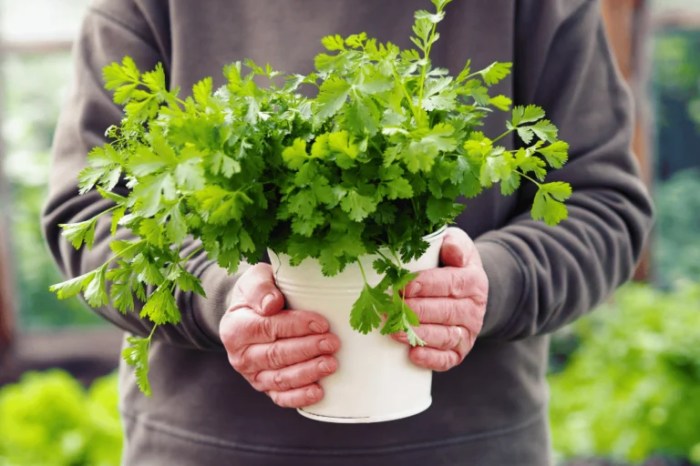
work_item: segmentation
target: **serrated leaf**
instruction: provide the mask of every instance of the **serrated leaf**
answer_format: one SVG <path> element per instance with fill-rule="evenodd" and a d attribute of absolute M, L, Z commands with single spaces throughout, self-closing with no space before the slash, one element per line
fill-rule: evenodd
<path fill-rule="evenodd" d="M 336 34 L 337 35 L 331 35 L 323 37 L 321 40 L 322 45 L 329 51 L 338 51 L 345 50 L 345 41 L 341 36 Z"/>
<path fill-rule="evenodd" d="M 529 105 L 527 106 L 517 106 L 513 108 L 512 113 L 512 120 L 511 122 L 514 127 L 518 127 L 520 125 L 528 123 L 532 123 L 541 119 L 544 118 L 545 114 L 544 110 L 540 107 L 535 105 Z"/>
<path fill-rule="evenodd" d="M 97 217 L 81 222 L 66 224 L 60 224 L 62 231 L 62 236 L 71 242 L 71 243 L 75 249 L 80 249 L 84 243 L 89 248 L 93 247 L 96 226 L 97 222 Z"/>
<path fill-rule="evenodd" d="M 81 293 L 84 289 L 88 287 L 95 277 L 98 272 L 99 271 L 95 270 L 79 276 L 50 286 L 50 291 L 55 293 L 59 299 L 66 299 L 74 297 Z"/>
<path fill-rule="evenodd" d="M 352 328 L 364 334 L 366 334 L 379 327 L 381 323 L 381 316 L 392 304 L 390 296 L 383 292 L 365 285 L 360 295 L 352 306 L 350 316 L 350 324 Z"/>
<path fill-rule="evenodd" d="M 179 322 L 181 318 L 180 312 L 177 306 L 174 296 L 168 287 L 162 286 L 157 289 L 151 296 L 149 296 L 140 313 L 140 317 L 149 319 L 156 324 L 160 325 L 168 323 L 175 324 Z"/>
<path fill-rule="evenodd" d="M 315 112 L 317 120 L 321 122 L 336 114 L 347 100 L 351 85 L 343 79 L 334 76 L 323 82 L 319 90 L 319 94 L 315 100 Z"/>
<path fill-rule="evenodd" d="M 283 160 L 288 167 L 293 170 L 299 170 L 302 166 L 309 158 L 306 147 L 306 141 L 300 138 L 296 138 L 291 146 L 285 148 L 282 153 Z"/>
<path fill-rule="evenodd" d="M 568 210 L 564 201 L 570 197 L 572 192 L 569 184 L 562 182 L 553 182 L 541 185 L 536 193 L 531 212 L 532 218 L 536 220 L 543 220 L 548 225 L 553 226 L 568 218 Z"/>
<path fill-rule="evenodd" d="M 139 389 L 147 396 L 151 396 L 152 392 L 150 383 L 148 379 L 149 367 L 149 363 L 148 356 L 150 344 L 150 338 L 132 337 L 127 337 L 128 346 L 122 350 L 122 357 L 129 366 L 133 367 Z"/>
<path fill-rule="evenodd" d="M 544 119 L 539 121 L 531 127 L 532 130 L 538 138 L 544 141 L 552 143 L 556 141 L 558 134 L 558 130 L 556 126 L 552 124 L 550 120 Z"/>
<path fill-rule="evenodd" d="M 497 95 L 499 96 L 492 97 L 489 102 L 495 107 L 500 110 L 505 111 L 509 111 L 513 103 L 511 99 L 503 95 Z"/>
<path fill-rule="evenodd" d="M 167 87 L 165 74 L 164 69 L 162 63 L 157 63 L 153 70 L 143 73 L 141 78 L 143 82 L 149 89 L 149 90 L 155 94 L 160 92 L 167 91 Z"/>
<path fill-rule="evenodd" d="M 207 77 L 197 82 L 193 87 L 192 95 L 195 101 L 202 106 L 206 106 L 208 103 L 211 97 L 213 89 L 213 81 L 211 77 Z"/>
<path fill-rule="evenodd" d="M 490 86 L 498 83 L 510 74 L 512 67 L 512 63 L 495 62 L 485 69 L 479 72 L 483 79 L 486 84 Z"/>
<path fill-rule="evenodd" d="M 373 197 L 362 195 L 352 188 L 340 202 L 341 207 L 353 221 L 359 222 L 363 220 L 377 209 L 377 203 Z"/>
<path fill-rule="evenodd" d="M 563 141 L 557 141 L 547 146 L 538 148 L 537 152 L 543 155 L 551 167 L 556 168 L 561 168 L 565 164 L 568 159 L 569 144 Z"/>
<path fill-rule="evenodd" d="M 116 209 L 112 212 L 110 232 L 113 237 L 116 233 L 119 227 L 119 223 L 125 215 L 126 211 L 126 207 L 121 207 Z"/>
<path fill-rule="evenodd" d="M 103 306 L 109 302 L 109 297 L 106 285 L 106 281 L 107 263 L 96 270 L 96 272 L 93 278 L 84 290 L 83 294 L 88 304 L 94 308 Z"/>

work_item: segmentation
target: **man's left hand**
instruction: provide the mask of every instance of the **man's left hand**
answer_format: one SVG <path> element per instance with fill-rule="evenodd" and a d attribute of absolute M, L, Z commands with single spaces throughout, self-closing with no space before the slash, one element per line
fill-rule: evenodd
<path fill-rule="evenodd" d="M 423 271 L 404 289 L 404 297 L 407 303 L 418 315 L 421 325 L 415 329 L 418 336 L 425 342 L 425 346 L 417 346 L 409 349 L 410 360 L 416 365 L 437 371 L 446 371 L 460 364 L 471 350 L 482 327 L 488 295 L 488 280 L 478 252 L 473 242 L 465 232 L 458 228 L 449 228 L 445 236 L 440 253 L 442 267 Z M 393 336 L 398 341 L 408 343 L 406 334 L 400 333 Z"/>

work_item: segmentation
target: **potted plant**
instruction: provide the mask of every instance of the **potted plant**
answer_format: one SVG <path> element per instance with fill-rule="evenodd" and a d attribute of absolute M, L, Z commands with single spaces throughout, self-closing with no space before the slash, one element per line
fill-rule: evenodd
<path fill-rule="evenodd" d="M 559 168 L 566 162 L 568 145 L 557 138 L 557 130 L 538 106 L 513 107 L 508 96 L 489 94 L 489 88 L 510 74 L 510 63 L 498 63 L 474 72 L 468 62 L 456 77 L 430 63 L 430 52 L 439 36 L 436 29 L 450 0 L 432 0 L 436 12 L 416 11 L 412 41 L 417 48 L 408 50 L 361 35 L 323 37 L 326 52 L 315 56 L 316 71 L 308 75 L 284 75 L 248 60 L 224 67 L 225 85 L 214 91 L 211 77 L 199 81 L 185 100 L 167 86 L 163 67 L 142 74 L 129 57 L 104 69 L 106 88 L 114 92 L 114 102 L 124 106 L 124 120 L 107 131 L 111 142 L 92 150 L 80 178 L 80 193 L 96 189 L 114 205 L 88 221 L 63 226 L 63 234 L 77 247 L 91 247 L 98 218 L 110 214 L 113 236 L 120 227 L 131 231 L 130 239 L 112 239 L 113 258 L 95 270 L 51 287 L 62 299 L 81 293 L 92 307 L 110 303 L 124 313 L 136 310 L 136 299 L 143 303 L 139 313 L 155 325 L 176 324 L 181 320 L 172 292 L 175 287 L 202 294 L 200 281 L 183 268 L 188 258 L 202 251 L 234 274 L 242 260 L 257 263 L 269 247 L 283 292 L 287 266 L 315 264 L 317 276 L 334 277 L 355 273 L 360 285 L 343 312 L 343 323 L 364 334 L 387 334 L 404 331 L 412 344 L 422 344 L 411 328 L 419 324 L 416 314 L 403 301 L 400 291 L 416 275 L 411 271 L 438 266 L 439 236 L 433 236 L 432 256 L 425 258 L 429 235 L 438 232 L 462 211 L 461 197 L 472 197 L 498 182 L 504 196 L 516 191 L 524 179 L 537 185 L 531 216 L 553 225 L 568 216 L 564 201 L 572 194 L 568 183 L 544 181 L 548 168 Z M 140 387 L 148 394 L 148 349 L 153 333 L 148 338 L 132 337 L 122 356 L 135 368 Z M 513 112 L 504 133 L 491 138 L 478 130 L 485 117 L 494 110 Z M 511 151 L 498 142 L 516 131 L 523 146 Z M 429 403 L 430 372 L 426 370 L 427 398 L 417 403 L 424 409 Z M 179 252 L 195 239 L 200 245 L 186 256 Z M 316 97 L 304 97 L 301 87 L 317 87 Z M 340 373 L 357 363 L 340 360 Z M 122 178 L 129 190 L 114 191 Z M 386 364 L 375 377 L 385 378 Z M 404 353 L 402 364 L 413 371 Z M 258 84 L 260 78 L 268 81 L 266 88 Z M 344 345 L 345 355 L 355 354 Z"/>

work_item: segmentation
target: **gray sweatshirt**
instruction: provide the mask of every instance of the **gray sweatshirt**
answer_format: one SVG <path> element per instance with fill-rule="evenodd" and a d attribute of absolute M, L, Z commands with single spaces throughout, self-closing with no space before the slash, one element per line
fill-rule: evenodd
<path fill-rule="evenodd" d="M 159 330 L 151 352 L 153 397 L 147 398 L 137 390 L 130 369 L 121 370 L 121 408 L 127 434 L 125 465 L 435 465 L 550 465 L 546 417 L 547 391 L 545 376 L 549 333 L 591 310 L 631 275 L 650 227 L 651 205 L 629 148 L 632 130 L 630 100 L 611 58 L 600 20 L 597 0 L 455 0 L 449 7 L 435 51 L 435 63 L 457 73 L 469 57 L 478 68 L 496 61 L 514 61 L 514 74 L 497 89 L 517 102 L 542 105 L 571 146 L 571 162 L 550 177 L 571 182 L 570 219 L 555 228 L 530 220 L 528 209 L 534 192 L 527 188 L 506 199 L 493 189 L 470 201 L 457 224 L 475 239 L 491 284 L 484 328 L 474 348 L 459 367 L 434 375 L 432 407 L 422 414 L 403 420 L 369 425 L 338 425 L 315 422 L 273 404 L 266 396 L 253 390 L 229 365 L 218 336 L 218 323 L 226 308 L 225 298 L 236 279 L 202 255 L 193 257 L 188 268 L 202 279 L 207 299 L 176 291 L 184 322 Z M 222 65 L 247 57 L 287 72 L 309 72 L 323 35 L 361 32 L 408 47 L 413 11 L 432 8 L 428 0 L 95 0 L 88 12 L 76 47 L 73 89 L 60 118 L 55 139 L 49 196 L 43 218 L 46 239 L 65 275 L 76 276 L 102 263 L 109 255 L 107 225 L 99 227 L 93 251 L 75 251 L 60 235 L 59 224 L 85 220 L 109 205 L 95 192 L 77 196 L 77 176 L 91 147 L 103 144 L 106 127 L 119 121 L 122 114 L 102 85 L 101 68 L 129 54 L 142 69 L 151 69 L 158 61 L 164 64 L 170 84 L 188 91 L 193 83 L 209 74 L 220 85 Z M 150 327 L 134 313 L 124 315 L 109 306 L 96 311 L 128 333 L 146 335 Z M 486 123 L 486 134 L 501 134 L 505 115 L 495 115 Z"/>

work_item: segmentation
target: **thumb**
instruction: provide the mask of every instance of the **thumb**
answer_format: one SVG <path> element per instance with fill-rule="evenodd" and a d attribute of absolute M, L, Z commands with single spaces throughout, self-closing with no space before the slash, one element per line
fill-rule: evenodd
<path fill-rule="evenodd" d="M 452 227 L 447 230 L 441 247 L 440 256 L 441 261 L 444 266 L 453 267 L 465 267 L 468 263 L 473 251 L 474 245 L 467 233 L 457 227 Z"/>
<path fill-rule="evenodd" d="M 274 280 L 272 269 L 270 265 L 261 263 L 254 266 L 247 270 L 239 279 L 236 283 L 233 291 L 230 310 L 234 310 L 240 308 L 247 308 L 251 309 L 262 316 L 270 316 L 276 314 L 282 310 L 284 306 L 284 298 L 281 292 L 277 287 Z"/>

